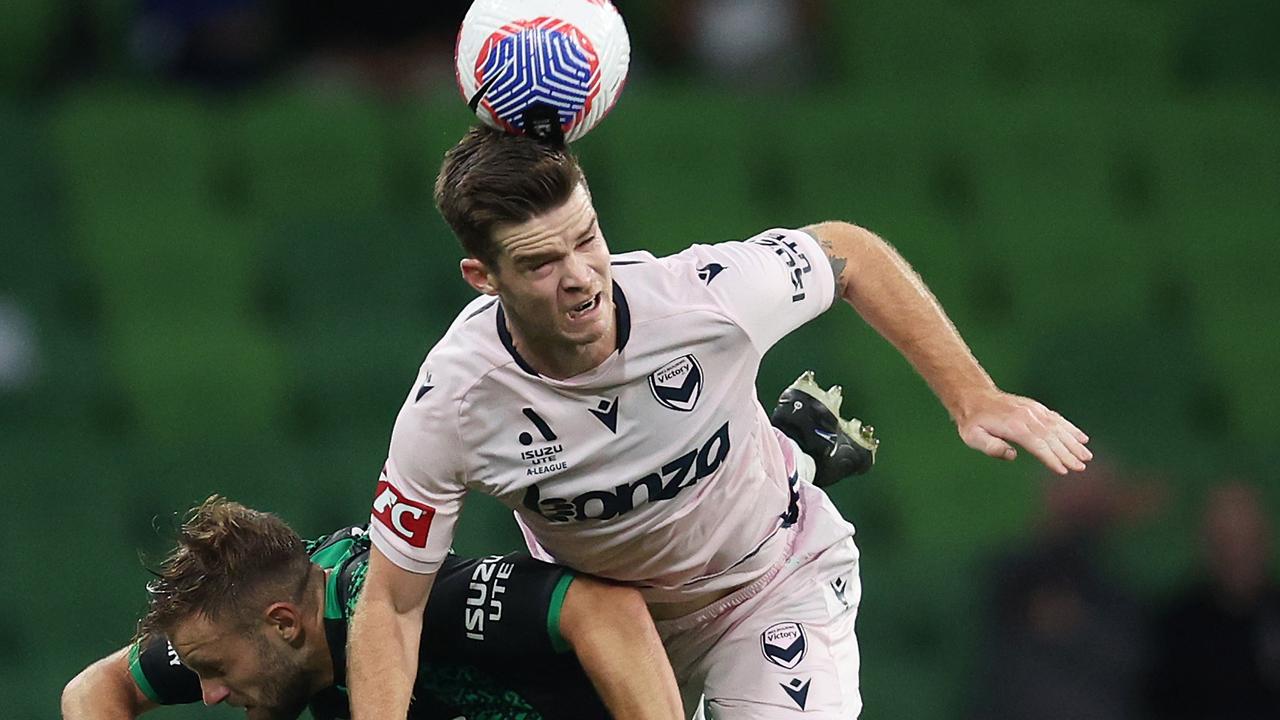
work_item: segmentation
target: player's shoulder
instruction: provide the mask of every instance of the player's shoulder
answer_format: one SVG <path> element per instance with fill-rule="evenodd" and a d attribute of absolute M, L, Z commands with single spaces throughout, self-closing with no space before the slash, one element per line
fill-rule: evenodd
<path fill-rule="evenodd" d="M 327 570 L 332 570 L 340 567 L 363 554 L 367 554 L 370 542 L 367 532 L 367 525 L 351 525 L 339 529 L 333 532 L 305 542 L 306 550 L 312 562 Z"/>
<path fill-rule="evenodd" d="M 503 343 L 501 335 L 506 329 L 497 298 L 481 296 L 464 307 L 446 332 L 426 355 L 397 415 L 391 434 L 388 466 L 396 475 L 424 476 L 440 472 L 463 473 L 464 457 L 469 447 L 460 440 L 464 409 L 487 379 L 507 371 L 516 361 Z"/>
<path fill-rule="evenodd" d="M 501 307 L 496 297 L 480 296 L 465 306 L 444 334 L 428 352 L 419 369 L 417 378 L 407 398 L 402 412 L 432 412 L 460 402 L 474 385 L 488 374 L 512 362 L 510 354 L 505 351 L 500 339 Z"/>
<path fill-rule="evenodd" d="M 691 277 L 705 285 L 719 273 L 706 271 L 707 267 L 725 267 L 721 264 L 726 259 L 732 259 L 744 254 L 777 253 L 777 248 L 782 247 L 804 252 L 821 247 L 814 235 L 805 228 L 773 227 L 742 238 L 730 238 L 708 242 L 696 242 L 677 252 L 662 256 L 655 256 L 647 252 L 634 252 L 614 255 L 611 262 L 616 272 L 627 272 L 617 268 L 634 268 L 640 272 L 662 271 L 687 279 Z"/>
<path fill-rule="evenodd" d="M 672 257 L 680 257 L 686 262 L 704 262 L 710 259 L 723 258 L 733 259 L 748 255 L 784 255 L 789 252 L 803 254 L 822 250 L 815 236 L 806 229 L 774 227 L 744 238 L 706 244 L 696 244 Z"/>
<path fill-rule="evenodd" d="M 705 290 L 708 274 L 718 274 L 718 269 L 701 262 L 700 258 L 689 248 L 671 255 L 657 257 L 646 251 L 639 251 L 616 254 L 611 257 L 611 272 L 623 289 L 631 311 L 638 314 L 635 319 L 642 322 L 648 314 L 646 309 L 661 308 L 664 315 L 672 308 L 695 310 L 708 299 Z"/>
<path fill-rule="evenodd" d="M 614 275 L 621 280 L 629 294 L 634 286 L 639 293 L 650 292 L 663 300 L 665 306 L 671 306 L 671 300 L 682 301 L 691 309 L 701 307 L 700 299 L 714 305 L 720 302 L 716 297 L 727 291 L 750 291 L 760 279 L 760 273 L 770 274 L 780 267 L 785 271 L 798 265 L 807 266 L 817 259 L 813 255 L 822 251 L 816 239 L 804 230 L 774 227 L 744 238 L 693 244 L 680 251 L 665 256 L 655 256 L 647 252 L 632 252 L 613 255 L 611 263 Z"/>
<path fill-rule="evenodd" d="M 312 562 L 326 571 L 326 617 L 349 618 L 364 583 L 371 546 L 367 525 L 349 525 L 307 543 L 307 550 Z"/>
<path fill-rule="evenodd" d="M 500 304 L 496 297 L 481 295 L 470 302 L 460 311 L 446 332 L 428 353 L 424 366 L 430 363 L 440 367 L 455 365 L 461 368 L 472 369 L 493 363 L 502 356 L 493 353 L 499 348 L 497 328 L 500 317 Z"/>

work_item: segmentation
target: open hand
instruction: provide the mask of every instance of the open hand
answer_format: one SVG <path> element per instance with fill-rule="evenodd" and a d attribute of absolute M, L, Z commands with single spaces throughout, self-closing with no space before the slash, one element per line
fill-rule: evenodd
<path fill-rule="evenodd" d="M 1061 415 L 1032 399 L 995 390 L 973 403 L 957 421 L 958 433 L 968 446 L 995 458 L 1013 460 L 1017 455 L 1015 444 L 1031 453 L 1053 472 L 1062 475 L 1072 471 L 1084 471 L 1086 462 L 1094 456 L 1085 445 L 1089 441 L 1089 437 Z"/>

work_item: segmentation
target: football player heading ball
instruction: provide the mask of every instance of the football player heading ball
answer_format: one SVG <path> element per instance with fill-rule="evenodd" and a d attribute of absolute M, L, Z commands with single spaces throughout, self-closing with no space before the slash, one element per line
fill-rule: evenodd
<path fill-rule="evenodd" d="M 856 717 L 861 710 L 854 622 L 861 593 L 853 529 L 816 484 L 795 443 L 771 427 L 753 391 L 762 355 L 782 338 L 841 299 L 906 357 L 948 410 L 964 443 L 992 457 L 1013 460 L 1020 445 L 1058 474 L 1085 469 L 1088 437 L 1066 419 L 1032 399 L 1003 392 L 982 368 L 924 283 L 892 246 L 863 227 L 840 221 L 766 230 L 743 241 L 698 245 L 664 258 L 640 251 L 611 256 L 583 171 L 567 146 L 522 137 L 532 129 L 577 138 L 597 108 L 590 72 L 578 73 L 578 95 L 557 91 L 537 64 L 520 66 L 532 47 L 552 48 L 539 57 L 568 57 L 559 40 L 520 33 L 550 21 L 521 13 L 496 24 L 485 59 L 459 44 L 460 63 L 481 81 L 463 90 L 494 129 L 475 126 L 446 154 L 436 186 L 436 203 L 463 246 L 462 277 L 481 295 L 462 310 L 444 337 L 430 350 L 397 418 L 370 525 L 373 543 L 365 592 L 352 624 L 350 682 L 355 720 L 403 717 L 410 695 L 424 603 L 447 554 L 466 492 L 489 493 L 514 510 L 533 556 L 637 587 L 648 605 L 679 683 L 686 716 L 703 696 L 715 718 Z M 529 102 L 502 103 L 506 88 L 524 88 Z M 635 706 L 663 718 L 661 705 L 639 701 Z M 604 3 L 550 2 L 555 9 Z"/>

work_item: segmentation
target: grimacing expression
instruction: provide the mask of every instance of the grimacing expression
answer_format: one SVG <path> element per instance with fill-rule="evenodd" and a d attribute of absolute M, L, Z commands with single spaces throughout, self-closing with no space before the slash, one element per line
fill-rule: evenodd
<path fill-rule="evenodd" d="M 584 185 L 579 184 L 564 204 L 522 223 L 495 227 L 494 239 L 499 248 L 496 272 L 490 275 L 513 326 L 528 344 L 545 352 L 556 352 L 558 348 L 588 346 L 609 340 L 614 321 L 610 254 L 589 194 Z"/>
<path fill-rule="evenodd" d="M 213 705 L 224 702 L 233 706 L 257 711 L 273 718 L 296 718 L 305 707 L 310 695 L 305 675 L 295 652 L 273 632 L 265 621 L 255 621 L 252 627 L 246 628 L 229 619 L 212 621 L 200 614 L 179 622 L 167 635 L 181 662 L 198 675 L 204 704 Z"/>

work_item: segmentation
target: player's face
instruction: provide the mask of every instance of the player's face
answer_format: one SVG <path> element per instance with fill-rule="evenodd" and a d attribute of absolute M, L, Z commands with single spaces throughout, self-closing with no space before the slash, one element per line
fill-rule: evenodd
<path fill-rule="evenodd" d="M 500 252 L 496 267 L 487 270 L 490 293 L 500 295 L 518 349 L 536 365 L 541 361 L 554 369 L 572 365 L 579 372 L 600 363 L 614 350 L 616 335 L 609 251 L 586 187 L 579 185 L 563 205 L 520 224 L 497 227 L 494 236 Z"/>
<path fill-rule="evenodd" d="M 243 708 L 253 717 L 293 720 L 302 712 L 311 694 L 310 681 L 294 648 L 279 639 L 264 622 L 247 629 L 230 621 L 211 621 L 203 616 L 195 616 L 180 623 L 169 633 L 169 639 L 181 662 L 199 676 L 203 700 L 206 705 L 223 703 Z"/>

